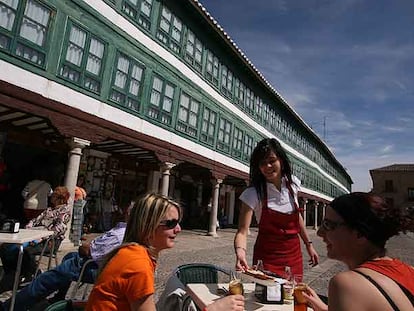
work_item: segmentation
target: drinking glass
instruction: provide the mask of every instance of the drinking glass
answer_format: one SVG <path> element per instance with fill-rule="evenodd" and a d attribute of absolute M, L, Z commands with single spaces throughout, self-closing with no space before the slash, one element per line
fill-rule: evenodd
<path fill-rule="evenodd" d="M 294 290 L 293 294 L 294 300 L 294 311 L 307 311 L 307 303 L 302 293 L 307 290 L 307 285 L 303 281 L 303 275 L 294 275 L 293 278 Z"/>
<path fill-rule="evenodd" d="M 229 293 L 230 295 L 234 295 L 238 294 L 242 295 L 244 294 L 244 290 L 241 278 L 241 273 L 237 271 L 231 271 L 230 275 L 229 288 Z"/>

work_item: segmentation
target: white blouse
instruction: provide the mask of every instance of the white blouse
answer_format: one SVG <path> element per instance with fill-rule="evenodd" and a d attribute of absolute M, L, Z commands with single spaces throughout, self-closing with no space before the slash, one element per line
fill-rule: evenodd
<path fill-rule="evenodd" d="M 295 210 L 295 206 L 291 203 L 290 197 L 289 190 L 286 185 L 286 178 L 282 178 L 281 191 L 280 191 L 271 183 L 267 183 L 268 207 L 269 208 L 278 212 L 290 214 Z M 258 223 L 260 222 L 261 213 L 262 209 L 261 203 L 257 195 L 256 189 L 253 187 L 249 187 L 243 191 L 239 198 L 241 201 L 254 210 L 255 216 Z M 300 189 L 301 182 L 297 177 L 292 175 L 292 190 L 293 190 L 296 203 L 298 204 L 297 198 L 297 194 Z"/>

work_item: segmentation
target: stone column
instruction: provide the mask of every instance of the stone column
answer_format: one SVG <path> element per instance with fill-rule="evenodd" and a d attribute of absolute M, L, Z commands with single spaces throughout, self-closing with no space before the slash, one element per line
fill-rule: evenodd
<path fill-rule="evenodd" d="M 159 185 L 160 173 L 159 171 L 150 171 L 149 173 L 147 185 L 147 191 L 149 192 L 153 192 L 158 193 L 159 189 Z"/>
<path fill-rule="evenodd" d="M 307 199 L 303 199 L 303 214 L 304 226 L 306 227 L 307 222 L 306 217 L 307 219 L 307 205 L 308 201 Z"/>
<path fill-rule="evenodd" d="M 221 184 L 223 180 L 221 179 L 216 179 L 212 181 L 214 182 L 213 183 L 212 204 L 210 216 L 209 229 L 208 235 L 215 237 L 217 237 L 216 226 L 217 221 L 218 205 L 219 196 L 220 184 Z"/>
<path fill-rule="evenodd" d="M 229 197 L 229 209 L 228 220 L 228 224 L 231 225 L 234 223 L 234 219 L 235 201 L 235 191 L 234 187 L 232 187 L 230 188 Z"/>
<path fill-rule="evenodd" d="M 168 162 L 164 162 L 161 166 L 162 181 L 161 188 L 161 194 L 167 196 L 169 195 L 169 182 L 170 172 L 173 167 L 177 165 L 176 164 Z"/>
<path fill-rule="evenodd" d="M 313 229 L 316 230 L 318 229 L 318 210 L 319 204 L 316 200 L 314 203 L 314 224 Z"/>
<path fill-rule="evenodd" d="M 73 215 L 73 202 L 75 189 L 77 182 L 79 167 L 80 162 L 82 153 L 82 149 L 90 145 L 90 141 L 75 137 L 73 137 L 67 141 L 66 141 L 70 148 L 68 155 L 68 162 L 64 179 L 64 184 L 67 188 L 70 193 L 69 207 Z M 64 243 L 68 243 L 71 230 L 72 219 L 70 218 L 67 228 L 68 228 L 65 234 L 65 238 Z"/>

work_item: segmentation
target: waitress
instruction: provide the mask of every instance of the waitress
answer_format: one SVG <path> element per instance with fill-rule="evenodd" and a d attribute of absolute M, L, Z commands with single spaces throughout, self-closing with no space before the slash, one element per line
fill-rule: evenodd
<path fill-rule="evenodd" d="M 253 150 L 250 161 L 250 186 L 239 196 L 242 203 L 239 219 L 239 225 L 234 242 L 236 257 L 236 269 L 245 270 L 249 268 L 246 258 L 246 244 L 249 227 L 254 213 L 259 226 L 259 230 L 256 242 L 254 246 L 253 264 L 262 259 L 264 268 L 280 276 L 284 275 L 285 267 L 290 266 L 292 274 L 303 274 L 303 263 L 299 235 L 306 246 L 310 264 L 314 266 L 318 264 L 319 257 L 312 244 L 305 228 L 303 219 L 299 210 L 297 196 L 300 186 L 300 180 L 292 175 L 289 160 L 284 150 L 276 139 L 262 139 Z"/>

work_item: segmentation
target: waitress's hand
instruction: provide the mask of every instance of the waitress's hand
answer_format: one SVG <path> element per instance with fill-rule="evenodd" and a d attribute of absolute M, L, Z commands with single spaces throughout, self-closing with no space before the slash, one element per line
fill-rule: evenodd
<path fill-rule="evenodd" d="M 307 244 L 306 247 L 308 254 L 310 258 L 309 261 L 309 265 L 314 266 L 316 266 L 319 262 L 319 256 L 313 246 L 313 244 Z"/>
<path fill-rule="evenodd" d="M 309 305 L 311 306 L 314 311 L 328 311 L 328 306 L 322 301 L 318 295 L 312 288 L 308 287 L 307 286 L 307 290 L 303 292 L 302 293 L 308 304 Z"/>
<path fill-rule="evenodd" d="M 236 265 L 235 267 L 237 271 L 245 271 L 250 268 L 249 267 L 249 266 L 246 259 L 246 250 L 242 248 L 237 248 L 235 249 L 236 255 Z"/>

